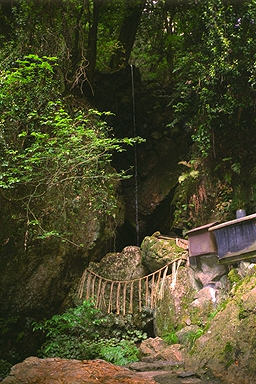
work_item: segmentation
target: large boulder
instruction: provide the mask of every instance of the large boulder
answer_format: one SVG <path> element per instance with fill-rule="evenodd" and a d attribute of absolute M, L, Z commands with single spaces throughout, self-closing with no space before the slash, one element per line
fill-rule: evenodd
<path fill-rule="evenodd" d="M 130 280 L 142 277 L 147 274 L 142 264 L 142 257 L 141 252 L 139 247 L 133 246 L 127 246 L 121 252 L 115 253 L 109 253 L 104 256 L 99 263 L 91 262 L 88 268 L 94 272 L 106 278 L 116 280 Z"/>
<path fill-rule="evenodd" d="M 143 263 L 146 267 L 149 272 L 153 272 L 162 267 L 168 263 L 184 255 L 184 249 L 180 247 L 176 244 L 176 238 L 168 238 L 161 236 L 159 232 L 157 232 L 150 236 L 145 237 L 141 245 L 142 259 Z"/>
<path fill-rule="evenodd" d="M 196 295 L 196 291 L 191 282 L 188 268 L 181 266 L 178 270 L 176 278 L 176 283 L 174 287 L 171 286 L 172 280 L 171 275 L 166 278 L 164 285 L 162 298 L 158 302 L 155 313 L 155 331 L 157 335 L 162 336 L 171 332 L 175 329 L 184 327 L 184 326 L 197 323 L 198 319 L 198 311 L 196 308 L 192 308 L 191 305 Z"/>
<path fill-rule="evenodd" d="M 144 286 L 139 286 L 139 279 L 146 275 L 146 271 L 142 264 L 142 260 L 140 248 L 135 246 L 127 246 L 121 252 L 115 253 L 109 253 L 104 256 L 99 263 L 91 262 L 88 268 L 88 274 L 86 274 L 86 280 L 81 280 L 82 288 L 79 295 L 81 299 L 91 297 L 95 302 L 97 307 L 105 312 L 109 311 L 118 314 L 125 315 L 129 313 L 136 313 L 133 319 L 138 327 L 141 322 L 144 322 L 144 326 L 153 319 L 150 312 L 146 317 L 146 313 L 138 314 L 139 301 L 144 309 L 144 302 L 140 299 L 139 292 L 144 298 Z"/>
<path fill-rule="evenodd" d="M 55 358 L 40 359 L 36 357 L 29 357 L 21 363 L 17 364 L 12 368 L 9 376 L 3 380 L 2 384 L 52 384 L 56 383 L 69 384 L 82 384 L 86 383 L 95 384 L 145 384 L 155 384 L 155 381 L 142 378 L 128 369 L 111 364 L 101 360 L 82 360 L 70 360 Z"/>
<path fill-rule="evenodd" d="M 180 344 L 168 345 L 164 340 L 159 337 L 154 338 L 150 338 L 143 341 L 140 346 L 140 351 L 144 361 L 164 360 L 179 364 L 179 363 L 183 362 L 183 356 L 181 346 Z"/>
<path fill-rule="evenodd" d="M 221 378 L 224 383 L 254 384 L 256 381 L 256 326 L 256 274 L 252 276 L 247 276 L 238 288 L 233 289 L 231 298 L 222 306 L 222 310 L 218 312 L 205 332 L 197 341 L 193 348 L 192 361 L 190 355 L 187 365 L 199 370 L 209 370 L 217 377 Z"/>

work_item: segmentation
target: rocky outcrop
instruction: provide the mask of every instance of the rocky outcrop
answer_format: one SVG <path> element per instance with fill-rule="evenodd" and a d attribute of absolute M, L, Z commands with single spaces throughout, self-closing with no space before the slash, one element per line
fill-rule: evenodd
<path fill-rule="evenodd" d="M 198 319 L 198 310 L 191 307 L 191 304 L 196 296 L 196 291 L 191 282 L 188 268 L 184 267 L 180 267 L 178 270 L 176 284 L 173 290 L 171 286 L 171 276 L 167 276 L 164 286 L 164 290 L 162 298 L 158 303 L 155 313 L 155 331 L 157 335 L 162 336 L 171 332 L 175 329 L 196 323 Z"/>
<path fill-rule="evenodd" d="M 213 308 L 225 298 L 230 287 L 229 281 L 227 276 L 228 272 L 228 269 L 226 265 L 220 264 L 217 255 L 209 254 L 211 255 L 203 255 L 196 257 L 196 265 L 190 265 L 190 277 L 193 285 L 198 292 L 195 297 L 195 300 L 191 303 L 192 307 L 197 308 L 201 308 L 204 313 L 209 312 L 209 307 Z"/>
<path fill-rule="evenodd" d="M 25 357 L 35 353 L 39 347 L 41 340 L 36 338 L 32 330 L 32 323 L 46 317 L 49 317 L 73 304 L 73 297 L 76 290 L 83 270 L 90 260 L 95 259 L 104 254 L 106 239 L 109 235 L 110 228 L 104 225 L 102 218 L 86 216 L 86 224 L 81 224 L 84 220 L 85 212 L 81 209 L 74 218 L 66 223 L 62 223 L 66 230 L 72 232 L 72 241 L 77 244 L 84 243 L 83 247 L 74 247 L 68 241 L 64 242 L 60 238 L 52 236 L 46 239 L 36 240 L 25 248 L 23 228 L 18 230 L 12 218 L 13 211 L 7 212 L 7 207 L 3 203 L 2 216 L 7 218 L 0 222 L 0 248 L 1 268 L 0 291 L 0 302 L 2 323 L 6 333 L 0 338 L 0 346 L 1 356 L 7 360 L 13 362 L 20 361 Z"/>
<path fill-rule="evenodd" d="M 191 266 L 191 270 L 193 271 L 192 275 L 195 281 L 195 284 L 199 289 L 210 284 L 214 284 L 220 281 L 222 277 L 228 273 L 228 269 L 226 265 L 220 264 L 217 255 L 211 255 L 203 255 L 197 258 L 197 262 L 196 266 Z M 221 285 L 218 283 L 217 288 Z"/>
<path fill-rule="evenodd" d="M 144 267 L 142 264 L 142 257 L 141 252 L 139 247 L 133 246 L 127 246 L 121 252 L 113 253 L 109 253 L 104 256 L 99 263 L 91 262 L 89 265 L 89 269 L 102 276 L 109 279 L 118 280 L 130 280 L 138 278 L 147 274 Z"/>
<path fill-rule="evenodd" d="M 161 237 L 160 232 L 157 232 L 150 236 L 145 237 L 141 245 L 142 261 L 145 266 L 149 272 L 153 272 L 160 268 L 164 266 L 169 262 L 178 258 L 184 255 L 184 249 L 176 245 L 176 239 L 174 238 Z"/>
<path fill-rule="evenodd" d="M 16 365 L 12 368 L 9 376 L 3 380 L 2 384 L 52 384 L 56 383 L 69 384 L 82 384 L 86 383 L 91 384 L 153 384 L 157 383 L 153 379 L 151 380 L 139 376 L 135 373 L 126 368 L 116 366 L 101 360 L 96 360 L 92 361 L 88 360 L 81 361 L 77 360 L 68 360 L 56 358 L 40 359 L 34 357 L 30 357 L 23 362 Z"/>
<path fill-rule="evenodd" d="M 195 367 L 199 370 L 209 370 L 217 377 L 221 378 L 225 383 L 254 384 L 256 381 L 256 330 L 255 326 L 256 316 L 256 274 L 246 277 L 242 283 L 240 283 L 234 288 L 228 301 L 223 303 L 222 308 L 213 319 L 203 335 L 196 342 L 193 349 L 193 354 L 187 361 L 187 366 Z"/>
<path fill-rule="evenodd" d="M 182 346 L 179 344 L 172 345 L 168 345 L 164 340 L 159 337 L 154 338 L 150 338 L 142 342 L 140 346 L 140 351 L 143 357 L 143 361 L 149 361 L 158 360 L 169 361 L 173 363 L 178 364 L 182 363 L 184 359 L 182 352 Z"/>

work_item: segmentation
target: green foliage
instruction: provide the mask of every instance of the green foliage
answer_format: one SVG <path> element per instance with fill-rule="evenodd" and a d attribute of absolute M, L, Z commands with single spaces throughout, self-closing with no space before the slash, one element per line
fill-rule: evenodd
<path fill-rule="evenodd" d="M 183 212 L 183 220 L 190 220 L 192 225 L 199 224 L 193 219 L 198 216 L 194 209 L 196 197 L 202 209 L 218 219 L 227 217 L 228 213 L 244 206 L 249 210 L 254 209 L 253 203 L 256 181 L 253 175 L 253 148 L 255 144 L 253 133 L 255 129 L 254 108 L 254 76 L 255 42 L 253 38 L 256 27 L 255 23 L 256 11 L 255 2 L 246 1 L 240 2 L 227 2 L 220 0 L 211 0 L 207 2 L 195 3 L 191 1 L 185 12 L 176 7 L 174 18 L 175 22 L 174 33 L 180 37 L 180 43 L 179 48 L 173 56 L 173 75 L 174 91 L 170 98 L 170 106 L 172 114 L 171 120 L 168 126 L 171 130 L 176 129 L 188 134 L 192 140 L 191 152 L 186 159 L 197 161 L 201 163 L 198 181 L 193 180 L 187 172 L 182 174 L 180 180 L 179 196 L 181 200 L 176 212 L 177 217 Z M 200 185 L 203 178 L 206 189 L 207 204 L 200 200 Z"/>
<path fill-rule="evenodd" d="M 193 331 L 189 332 L 186 334 L 185 343 L 188 344 L 189 348 L 192 349 L 197 339 L 201 337 L 204 334 L 205 330 L 203 329 L 198 329 L 197 331 Z"/>
<path fill-rule="evenodd" d="M 228 274 L 228 278 L 232 285 L 234 285 L 240 282 L 241 281 L 241 277 L 238 273 L 237 269 L 234 268 L 230 270 Z"/>
<path fill-rule="evenodd" d="M 228 217 L 229 213 L 245 205 L 248 211 L 253 211 L 256 192 L 256 175 L 254 163 L 255 129 L 254 99 L 255 93 L 255 53 L 256 9 L 255 0 L 234 1 L 214 0 L 196 2 L 192 0 L 171 2 L 146 0 L 131 59 L 140 70 L 144 81 L 161 86 L 161 96 L 167 100 L 165 131 L 174 137 L 178 134 L 191 143 L 191 149 L 185 160 L 189 163 L 200 162 L 201 166 L 188 172 L 181 170 L 180 183 L 174 202 L 177 206 L 175 225 L 188 222 L 188 227 L 194 226 L 197 215 L 202 222 L 205 218 L 200 211 L 207 212 L 218 219 Z M 93 90 L 93 82 L 89 84 L 90 51 L 95 42 L 98 53 L 95 58 L 97 70 L 103 72 L 111 71 L 111 59 L 115 53 L 125 50 L 119 40 L 119 35 L 129 2 L 122 0 L 99 2 L 75 0 L 63 0 L 61 7 L 51 2 L 21 1 L 10 7 L 10 12 L 5 15 L 4 8 L 0 12 L 0 20 L 5 27 L 1 36 L 2 47 L 0 55 L 3 70 L 14 66 L 15 59 L 34 53 L 34 63 L 39 73 L 48 72 L 48 101 L 56 101 L 55 93 L 76 89 L 84 93 L 85 84 Z M 41 114 L 41 106 L 45 105 L 46 78 L 38 80 L 31 78 L 38 91 L 34 96 L 28 83 L 20 94 L 18 105 L 13 105 L 12 122 L 16 125 L 15 107 L 23 114 L 24 127 L 29 116 L 36 126 L 38 120 L 30 115 L 36 110 Z M 38 61 L 45 56 L 58 58 L 58 83 L 53 83 L 52 68 L 55 62 L 48 59 Z M 9 186 L 16 185 L 21 174 L 14 174 L 8 178 Z M 31 56 L 27 67 L 22 76 L 31 77 Z M 62 232 L 55 228 L 46 228 L 45 235 L 49 235 Z M 202 182 L 206 188 L 206 199 L 200 200 Z M 25 128 L 13 134 L 21 142 L 19 135 L 27 132 Z M 36 100 L 41 101 L 27 112 L 28 106 Z M 17 148 L 9 148 L 10 157 Z M 70 110 L 61 105 L 65 112 L 70 114 Z M 155 101 L 154 109 L 159 101 L 159 96 Z M 42 142 L 48 140 L 46 136 L 41 138 Z M 98 4 L 100 12 L 95 16 Z M 23 138 L 26 143 L 30 135 Z"/>
<path fill-rule="evenodd" d="M 1 379 L 2 379 L 7 376 L 8 376 L 9 373 L 12 366 L 8 361 L 0 359 L 0 375 Z"/>
<path fill-rule="evenodd" d="M 52 357 L 56 356 L 68 358 L 87 359 L 101 358 L 119 365 L 123 365 L 138 360 L 138 350 L 135 343 L 146 338 L 146 334 L 134 328 L 129 317 L 120 319 L 112 315 L 105 315 L 95 308 L 92 302 L 84 301 L 82 305 L 70 309 L 60 315 L 55 315 L 50 319 L 43 322 L 34 324 L 34 331 L 43 331 L 46 337 L 46 341 L 39 352 L 41 357 Z"/>
<path fill-rule="evenodd" d="M 102 340 L 98 343 L 99 349 L 99 357 L 112 363 L 119 365 L 125 365 L 131 362 L 139 361 L 139 351 L 133 341 L 126 340 L 111 339 L 107 340 Z"/>
<path fill-rule="evenodd" d="M 23 208 L 22 214 L 28 233 L 42 239 L 53 236 L 58 236 L 72 242 L 68 232 L 64 233 L 64 227 L 58 224 L 58 218 L 62 217 L 66 218 L 65 228 L 67 229 L 79 207 L 83 207 L 83 214 L 84 220 L 89 219 L 92 214 L 99 217 L 104 213 L 105 217 L 115 216 L 118 209 L 115 190 L 119 179 L 127 176 L 123 173 L 117 173 L 111 166 L 111 159 L 113 152 L 122 152 L 125 146 L 133 144 L 137 139 L 127 139 L 119 140 L 113 137 L 110 129 L 102 119 L 109 114 L 97 111 L 84 106 L 80 108 L 70 106 L 71 100 L 62 99 L 57 85 L 54 69 L 56 58 L 40 57 L 36 55 L 29 55 L 22 60 L 18 60 L 13 68 L 0 72 L 0 166 L 1 170 L 0 187 L 4 192 L 6 198 L 14 202 L 18 200 Z M 38 199 L 42 201 L 38 212 Z M 53 223 L 55 217 L 55 227 Z"/>
<path fill-rule="evenodd" d="M 179 343 L 179 341 L 178 336 L 177 336 L 175 331 L 171 331 L 173 332 L 170 332 L 164 335 L 163 336 L 164 341 L 166 341 L 169 345 L 170 343 L 170 345 Z"/>

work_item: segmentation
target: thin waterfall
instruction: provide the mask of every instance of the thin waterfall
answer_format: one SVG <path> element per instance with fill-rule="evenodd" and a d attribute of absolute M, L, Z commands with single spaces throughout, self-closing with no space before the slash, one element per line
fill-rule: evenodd
<path fill-rule="evenodd" d="M 138 168 L 137 147 L 137 143 L 135 143 L 134 148 L 134 170 L 135 190 L 135 213 L 136 233 L 136 243 L 138 247 L 139 245 L 139 236 L 140 232 L 139 223 L 139 217 L 138 196 Z M 134 76 L 134 71 L 133 66 L 134 65 L 130 64 L 131 72 L 131 77 L 132 97 L 132 107 L 133 127 L 133 136 L 135 137 L 137 136 L 136 121 L 135 97 Z"/>

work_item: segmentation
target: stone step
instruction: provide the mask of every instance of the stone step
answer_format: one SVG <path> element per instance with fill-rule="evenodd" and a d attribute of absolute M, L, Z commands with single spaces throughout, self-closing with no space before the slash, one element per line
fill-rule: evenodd
<path fill-rule="evenodd" d="M 163 384 L 204 384 L 204 382 L 200 379 L 194 376 L 184 377 L 180 377 L 174 372 L 167 372 L 163 370 L 159 371 L 153 371 L 139 372 L 136 374 L 144 378 L 148 378 L 148 380 L 150 380 L 154 379 L 156 383 Z"/>
<path fill-rule="evenodd" d="M 183 365 L 183 362 L 176 362 L 170 361 L 161 360 L 157 361 L 149 362 L 138 361 L 130 364 L 126 367 L 134 371 L 142 372 L 157 371 L 161 370 L 166 371 L 171 371 L 175 370 Z"/>
<path fill-rule="evenodd" d="M 195 372 L 189 371 L 185 371 L 183 367 L 182 368 L 183 363 L 179 363 L 171 361 L 165 361 L 159 360 L 161 361 L 142 362 L 142 361 L 134 363 L 129 364 L 129 368 L 137 373 L 138 376 L 148 379 L 149 381 L 153 379 L 156 383 L 161 384 L 222 384 L 218 379 L 213 379 L 206 377 L 199 377 Z"/>

